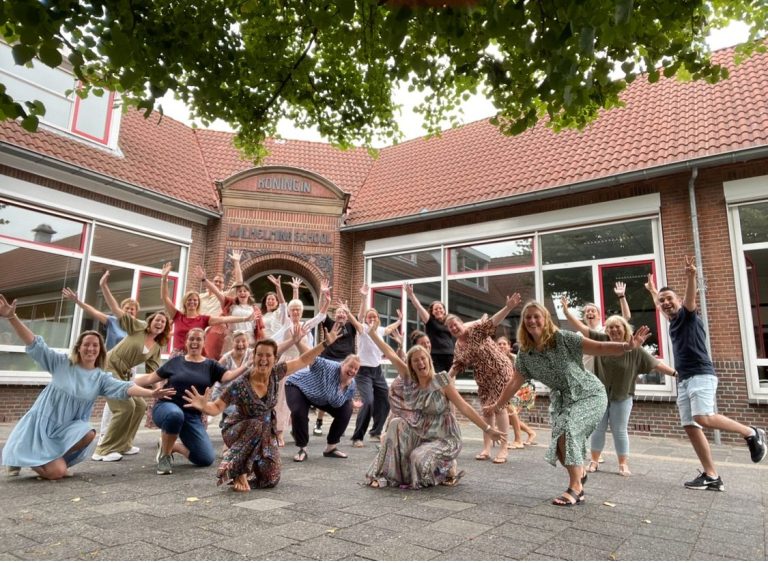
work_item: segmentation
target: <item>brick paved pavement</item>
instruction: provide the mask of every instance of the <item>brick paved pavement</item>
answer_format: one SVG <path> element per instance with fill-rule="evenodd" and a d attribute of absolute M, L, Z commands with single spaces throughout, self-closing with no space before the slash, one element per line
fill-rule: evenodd
<path fill-rule="evenodd" d="M 342 445 L 351 457 L 346 461 L 321 457 L 324 440 L 312 436 L 307 463 L 292 463 L 293 446 L 284 449 L 282 480 L 276 489 L 239 494 L 215 485 L 215 468 L 195 468 L 185 462 L 176 464 L 173 476 L 156 476 L 153 458 L 157 431 L 141 430 L 137 440 L 141 453 L 116 463 L 87 462 L 75 467 L 75 476 L 58 482 L 41 482 L 27 469 L 18 478 L 0 476 L 0 560 L 324 560 L 333 559 L 356 560 L 669 560 L 766 559 L 768 464 L 753 466 L 744 447 L 712 446 L 726 486 L 726 493 L 684 490 L 682 482 L 695 476 L 698 466 L 689 443 L 676 440 L 632 438 L 631 478 L 620 478 L 613 454 L 586 483 L 587 504 L 570 508 L 553 507 L 549 501 L 565 489 L 565 472 L 542 461 L 547 434 L 540 431 L 539 446 L 511 451 L 508 464 L 497 465 L 472 459 L 480 448 L 480 431 L 464 424 L 465 442 L 459 465 L 468 472 L 457 488 L 439 487 L 420 491 L 374 490 L 362 486 L 363 475 L 372 458 L 374 445 L 354 450 L 346 438 Z M 0 424 L 0 443 L 6 438 L 12 426 Z M 212 423 L 211 434 L 217 449 L 222 443 Z"/>

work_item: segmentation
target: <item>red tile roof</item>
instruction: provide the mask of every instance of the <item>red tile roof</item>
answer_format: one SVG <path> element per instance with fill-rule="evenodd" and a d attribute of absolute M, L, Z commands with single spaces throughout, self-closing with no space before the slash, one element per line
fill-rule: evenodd
<path fill-rule="evenodd" d="M 138 111 L 130 111 L 122 116 L 118 144 L 122 155 L 43 128 L 35 133 L 29 133 L 14 122 L 0 122 L 0 141 L 76 165 L 88 170 L 127 182 L 157 193 L 175 198 L 206 210 L 219 210 L 217 194 L 212 183 L 208 180 L 203 162 L 196 144 L 193 130 L 184 124 L 166 116 L 161 121 L 155 113 L 146 121 Z"/>
<path fill-rule="evenodd" d="M 570 130 L 555 134 L 542 123 L 518 136 L 506 137 L 484 119 L 446 132 L 439 138 L 421 138 L 384 149 L 364 185 L 353 200 L 349 226 L 418 214 L 423 208 L 433 211 L 567 185 L 717 154 L 768 145 L 768 54 L 756 54 L 737 68 L 732 64 L 733 48 L 716 52 L 713 59 L 732 68 L 730 78 L 714 86 L 700 81 L 685 83 L 670 79 L 651 84 L 642 76 L 632 83 L 622 97 L 627 107 L 603 112 L 598 120 L 581 132 Z"/>
<path fill-rule="evenodd" d="M 624 173 L 768 144 L 768 54 L 757 54 L 733 70 L 729 79 L 713 86 L 702 82 L 684 83 L 665 79 L 651 85 L 642 77 L 629 86 L 623 97 L 627 107 L 603 112 L 599 120 L 582 132 L 569 130 L 556 134 L 542 124 L 515 137 L 505 137 L 485 119 L 444 133 L 441 138 L 421 138 L 383 149 L 374 161 L 364 149 L 341 151 L 325 143 L 298 141 L 268 141 L 269 155 L 264 164 L 292 166 L 317 173 L 352 195 L 349 226 L 418 214 L 423 208 L 433 211 L 558 187 Z M 233 134 L 192 128 L 165 116 L 159 123 L 155 114 L 147 120 L 132 110 L 122 117 L 119 144 L 122 156 L 44 129 L 31 135 L 14 123 L 0 123 L 0 141 L 56 158 L 209 210 L 218 210 L 219 204 L 213 182 L 252 167 L 232 145 Z M 716 52 L 714 59 L 732 66 L 733 48 Z"/>
<path fill-rule="evenodd" d="M 292 166 L 316 173 L 332 182 L 343 191 L 353 193 L 363 184 L 373 163 L 373 159 L 366 149 L 359 148 L 342 151 L 327 143 L 292 140 L 270 140 L 265 144 L 269 154 L 264 161 L 264 165 Z M 231 133 L 197 129 L 195 133 L 212 179 L 223 180 L 239 172 L 252 168 L 254 163 L 242 158 L 231 142 L 235 136 Z"/>

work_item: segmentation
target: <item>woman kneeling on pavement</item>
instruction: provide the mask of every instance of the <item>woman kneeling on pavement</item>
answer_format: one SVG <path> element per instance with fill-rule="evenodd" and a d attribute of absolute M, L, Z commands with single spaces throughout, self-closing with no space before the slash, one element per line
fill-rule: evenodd
<path fill-rule="evenodd" d="M 214 417 L 230 405 L 235 408 L 222 424 L 222 436 L 228 449 L 218 469 L 218 484 L 230 483 L 235 491 L 245 492 L 255 488 L 268 488 L 276 486 L 280 479 L 281 467 L 275 412 L 280 380 L 297 370 L 308 365 L 326 348 L 322 343 L 303 353 L 297 359 L 276 363 L 279 352 L 278 344 L 269 338 L 257 342 L 254 355 L 254 364 L 250 372 L 238 378 L 225 388 L 220 397 L 211 403 L 193 387 L 186 392 L 187 407 L 194 408 Z M 295 345 L 305 337 L 307 331 L 296 325 L 285 348 Z M 329 342 L 333 342 L 336 332 L 329 334 Z"/>
<path fill-rule="evenodd" d="M 452 375 L 443 371 L 435 374 L 430 354 L 421 346 L 416 345 L 409 348 L 405 363 L 382 339 L 377 330 L 379 322 L 377 318 L 371 325 L 369 333 L 373 341 L 397 370 L 399 375 L 391 385 L 389 395 L 392 418 L 386 432 L 385 439 L 367 473 L 368 484 L 373 487 L 396 486 L 415 489 L 442 484 L 451 486 L 456 485 L 464 473 L 456 470 L 456 460 L 462 448 L 460 428 L 450 404 L 454 404 L 464 416 L 468 418 L 493 440 L 506 441 L 506 435 L 488 424 L 461 396 L 454 386 Z"/>
<path fill-rule="evenodd" d="M 45 370 L 51 374 L 51 381 L 39 395 L 30 409 L 13 429 L 3 449 L 3 461 L 11 475 L 17 475 L 21 467 L 30 467 L 43 479 L 56 480 L 66 476 L 68 468 L 86 459 L 93 449 L 96 433 L 89 422 L 96 398 L 101 395 L 122 400 L 132 397 L 145 397 L 166 398 L 174 393 L 173 389 L 149 390 L 128 381 L 120 381 L 104 370 L 106 359 L 106 351 L 102 336 L 96 331 L 86 331 L 80 334 L 69 356 L 51 350 L 40 336 L 35 336 L 16 315 L 16 302 L 10 303 L 0 294 L 0 317 L 5 318 L 26 347 L 27 353 Z"/>
<path fill-rule="evenodd" d="M 202 393 L 217 382 L 227 382 L 246 372 L 249 366 L 244 365 L 237 369 L 227 370 L 218 363 L 203 356 L 204 331 L 200 328 L 192 328 L 186 335 L 186 353 L 172 358 L 154 372 L 136 377 L 135 382 L 139 385 L 150 385 L 165 381 L 177 393 L 171 399 L 157 401 L 152 410 L 152 417 L 155 425 L 161 429 L 161 437 L 156 458 L 157 464 L 157 474 L 171 474 L 173 470 L 173 453 L 179 453 L 188 458 L 190 462 L 198 466 L 210 466 L 215 460 L 215 451 L 204 426 L 201 413 L 193 410 L 183 410 L 185 392 L 192 388 Z"/>

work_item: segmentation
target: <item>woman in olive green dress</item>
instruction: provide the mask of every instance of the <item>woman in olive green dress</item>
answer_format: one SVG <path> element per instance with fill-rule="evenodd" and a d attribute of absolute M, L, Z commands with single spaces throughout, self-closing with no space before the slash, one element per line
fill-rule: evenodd
<path fill-rule="evenodd" d="M 552 427 L 552 440 L 545 459 L 554 466 L 558 460 L 566 468 L 569 478 L 569 485 L 565 493 L 551 501 L 556 506 L 571 506 L 582 503 L 584 499 L 583 484 L 587 479 L 583 465 L 587 455 L 587 439 L 603 416 L 607 405 L 607 397 L 605 387 L 595 375 L 583 368 L 582 357 L 584 353 L 596 356 L 611 355 L 621 355 L 642 345 L 650 333 L 648 327 L 641 327 L 629 342 L 598 342 L 569 331 L 562 331 L 553 323 L 550 313 L 542 304 L 531 300 L 522 310 L 518 338 L 520 349 L 517 359 L 516 373 L 492 409 L 501 410 L 524 382 L 535 378 L 550 388 Z"/>

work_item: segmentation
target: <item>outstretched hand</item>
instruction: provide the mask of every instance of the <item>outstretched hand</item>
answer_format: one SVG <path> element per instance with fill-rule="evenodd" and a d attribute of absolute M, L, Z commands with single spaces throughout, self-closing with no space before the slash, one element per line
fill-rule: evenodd
<path fill-rule="evenodd" d="M 619 298 L 625 296 L 626 292 L 626 283 L 620 281 L 616 281 L 614 288 L 614 291 L 615 295 Z"/>
<path fill-rule="evenodd" d="M 686 255 L 685 258 L 685 273 L 690 277 L 695 277 L 697 270 L 695 263 L 695 256 L 690 257 Z"/>
<path fill-rule="evenodd" d="M 198 279 L 202 281 L 208 278 L 205 271 L 200 265 L 196 265 L 194 269 L 194 274 Z"/>
<path fill-rule="evenodd" d="M 291 281 L 287 283 L 293 288 L 297 290 L 301 289 L 302 283 L 303 283 L 301 279 L 297 277 L 292 277 Z"/>
<path fill-rule="evenodd" d="M 631 348 L 634 349 L 638 348 L 651 336 L 651 332 L 648 326 L 643 325 L 637 329 L 633 335 L 631 342 Z"/>
<path fill-rule="evenodd" d="M 172 267 L 172 263 L 170 262 L 166 262 L 163 266 L 161 273 L 162 277 L 167 277 L 170 272 Z"/>
<path fill-rule="evenodd" d="M 518 291 L 510 296 L 506 296 L 506 306 L 511 309 L 515 308 L 516 306 L 520 304 L 521 300 L 521 296 Z"/>
<path fill-rule="evenodd" d="M 300 322 L 295 322 L 289 330 L 290 337 L 294 344 L 298 344 L 310 331 L 310 329 Z"/>
<path fill-rule="evenodd" d="M 4 296 L 0 293 L 0 317 L 9 318 L 15 316 L 16 312 L 16 305 L 17 301 L 15 300 L 9 304 Z"/>
<path fill-rule="evenodd" d="M 647 274 L 647 280 L 644 284 L 645 289 L 650 292 L 655 293 L 656 292 L 656 288 L 652 273 Z"/>
<path fill-rule="evenodd" d="M 341 327 L 334 327 L 329 331 L 324 328 L 323 329 L 324 340 L 325 340 L 327 346 L 331 346 L 336 341 L 340 334 Z"/>
<path fill-rule="evenodd" d="M 69 300 L 70 300 L 76 303 L 79 299 L 78 294 L 66 286 L 62 291 L 62 296 Z"/>
<path fill-rule="evenodd" d="M 176 389 L 171 387 L 160 386 L 153 389 L 152 395 L 154 399 L 159 400 L 168 399 L 176 394 Z"/>
<path fill-rule="evenodd" d="M 107 284 L 109 280 L 110 275 L 110 271 L 106 270 L 100 279 L 99 284 L 101 286 L 103 286 Z"/>
<path fill-rule="evenodd" d="M 281 283 L 281 276 L 275 276 L 271 274 L 267 276 L 267 279 L 274 285 L 279 288 Z"/>
<path fill-rule="evenodd" d="M 184 408 L 194 408 L 198 410 L 203 411 L 207 402 L 209 402 L 211 394 L 211 387 L 206 388 L 205 394 L 201 395 L 195 387 L 189 387 L 184 394 L 184 401 L 188 404 L 184 404 Z"/>
<path fill-rule="evenodd" d="M 562 293 L 560 297 L 560 302 L 563 308 L 564 309 L 568 309 L 569 307 L 570 302 L 567 294 L 566 293 Z"/>
<path fill-rule="evenodd" d="M 238 262 L 241 260 L 242 252 L 243 251 L 239 250 L 232 249 L 231 252 L 230 256 L 232 260 Z"/>

